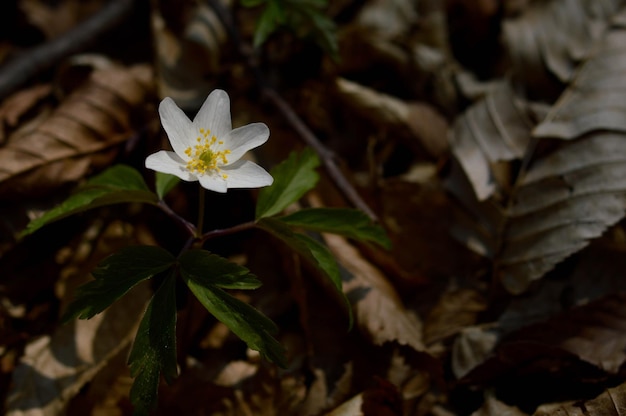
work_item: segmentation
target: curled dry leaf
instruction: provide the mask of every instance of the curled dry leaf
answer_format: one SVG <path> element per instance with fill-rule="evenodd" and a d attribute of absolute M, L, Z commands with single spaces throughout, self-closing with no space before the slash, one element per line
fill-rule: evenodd
<path fill-rule="evenodd" d="M 611 16 L 615 14 L 622 4 L 621 0 L 598 0 L 591 2 L 583 0 L 554 0 L 542 2 L 533 2 L 525 13 L 514 19 L 508 19 L 503 22 L 503 39 L 511 58 L 515 74 L 521 82 L 535 93 L 545 96 L 545 91 L 540 90 L 546 87 L 555 92 L 554 77 L 564 83 L 571 81 L 579 63 L 587 54 L 601 36 Z"/>
<path fill-rule="evenodd" d="M 482 201 L 490 197 L 500 189 L 505 190 L 507 186 L 506 176 L 498 171 L 498 163 L 522 158 L 528 149 L 530 140 L 530 133 L 535 124 L 532 118 L 528 103 L 516 96 L 508 82 L 493 84 L 490 92 L 483 100 L 472 106 L 455 121 L 449 136 L 452 151 L 465 173 L 478 200 Z"/>
<path fill-rule="evenodd" d="M 496 147 L 462 146 L 463 140 L 455 137 L 452 141 L 455 153 L 478 198 L 463 192 L 463 185 L 456 187 L 455 193 L 471 211 L 483 231 L 465 234 L 465 240 L 480 240 L 483 252 L 491 256 L 494 261 L 496 273 L 511 293 L 523 292 L 532 281 L 540 278 L 562 260 L 586 246 L 591 239 L 598 237 L 608 228 L 623 218 L 626 205 L 626 184 L 624 180 L 626 169 L 625 110 L 616 104 L 621 100 L 620 93 L 626 89 L 626 84 L 620 70 L 624 56 L 622 45 L 626 40 L 626 10 L 615 17 L 613 26 L 594 53 L 578 72 L 572 84 L 533 133 L 532 140 L 526 135 L 527 142 L 522 159 L 511 154 L 510 159 L 531 162 L 509 181 L 515 184 L 510 190 L 494 185 L 495 172 L 485 162 L 494 158 L 488 156 Z M 455 136 L 465 137 L 469 132 L 455 130 Z M 502 189 L 502 195 L 495 199 L 495 189 Z M 482 131 L 490 126 L 467 128 Z M 483 203 L 476 200 L 480 198 L 489 200 Z"/>
<path fill-rule="evenodd" d="M 593 399 L 559 404 L 549 404 L 540 406 L 533 415 L 535 416 L 572 416 L 576 415 L 595 416 L 622 416 L 626 415 L 626 383 L 623 383 L 613 388 L 609 388 Z"/>
<path fill-rule="evenodd" d="M 444 117 L 428 104 L 416 102 L 407 102 L 342 78 L 337 78 L 336 85 L 338 93 L 345 103 L 363 116 L 380 124 L 382 129 L 391 129 L 398 132 L 400 137 L 406 137 L 408 146 L 421 154 L 423 148 L 432 158 L 440 158 L 448 152 L 448 145 L 446 140 L 447 122 Z"/>
<path fill-rule="evenodd" d="M 352 302 L 358 327 L 377 345 L 381 345 L 387 342 L 396 342 L 402 345 L 407 345 L 418 351 L 424 351 L 425 349 L 422 339 L 422 325 L 418 318 L 405 309 L 399 296 L 380 271 L 365 259 L 361 255 L 355 247 L 349 244 L 346 239 L 337 235 L 327 234 L 324 238 L 329 248 L 337 260 L 351 275 L 350 279 L 343 282 L 343 290 Z"/>
<path fill-rule="evenodd" d="M 21 195 L 49 191 L 63 184 L 74 181 L 84 176 L 90 167 L 94 168 L 107 163 L 110 156 L 104 160 L 97 159 L 125 140 L 135 131 L 133 116 L 152 93 L 151 80 L 151 71 L 148 66 L 137 66 L 130 69 L 119 67 L 94 72 L 86 83 L 66 98 L 57 109 L 37 126 L 27 131 L 18 131 L 10 136 L 5 146 L 0 149 L 0 196 L 5 197 L 16 194 Z"/>

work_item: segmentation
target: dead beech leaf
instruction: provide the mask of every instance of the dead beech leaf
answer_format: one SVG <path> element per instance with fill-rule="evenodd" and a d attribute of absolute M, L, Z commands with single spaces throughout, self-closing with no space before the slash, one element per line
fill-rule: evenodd
<path fill-rule="evenodd" d="M 577 68 L 578 64 L 587 54 L 607 26 L 609 20 L 617 11 L 623 2 L 616 0 L 597 0 L 590 3 L 583 0 L 556 0 L 543 2 L 532 2 L 529 8 L 517 18 L 503 20 L 503 38 L 511 58 L 516 76 L 527 87 L 531 87 L 536 93 L 545 95 L 545 91 L 540 91 L 541 88 L 554 86 L 553 76 L 562 82 L 569 82 Z"/>
<path fill-rule="evenodd" d="M 499 344 L 490 358 L 467 374 L 466 379 L 475 382 L 496 378 L 506 372 L 510 375 L 516 370 L 527 372 L 532 369 L 541 371 L 542 360 L 567 360 L 571 366 L 579 363 L 589 369 L 599 370 L 606 374 L 615 374 L 626 361 L 626 294 L 622 293 L 607 296 L 582 306 L 575 307 L 548 320 L 531 325 L 506 336 Z"/>
<path fill-rule="evenodd" d="M 16 128 L 22 116 L 35 106 L 38 102 L 50 94 L 52 89 L 51 84 L 40 84 L 20 91 L 5 99 L 0 106 L 0 145 L 3 145 L 8 135 L 7 130 Z"/>
<path fill-rule="evenodd" d="M 81 87 L 68 96 L 52 114 L 35 127 L 27 131 L 19 131 L 10 136 L 5 146 L 0 149 L 0 195 L 5 196 L 13 194 L 23 195 L 49 190 L 76 179 L 85 174 L 90 164 L 95 168 L 107 163 L 110 157 L 98 160 L 116 145 L 126 140 L 135 130 L 133 115 L 152 93 L 151 80 L 151 69 L 147 66 L 137 66 L 132 68 L 117 67 L 93 72 L 88 81 Z"/>
<path fill-rule="evenodd" d="M 589 416 L 622 416 L 626 415 L 626 383 L 623 383 L 613 388 L 609 388 L 595 398 L 589 400 L 583 401 L 570 402 L 561 404 L 549 404 L 540 406 L 532 416 L 576 416 L 580 415 Z"/>
<path fill-rule="evenodd" d="M 542 122 L 535 129 L 521 160 L 531 161 L 528 166 L 510 179 L 511 188 L 501 187 L 497 196 L 487 178 L 494 176 L 488 164 L 484 164 L 479 175 L 471 172 L 485 162 L 488 149 L 475 146 L 465 147 L 454 152 L 468 177 L 479 177 L 478 181 L 471 181 L 477 196 L 490 199 L 483 202 L 477 201 L 462 185 L 451 188 L 475 218 L 476 232 L 463 234 L 467 242 L 474 237 L 482 251 L 493 258 L 496 275 L 511 293 L 522 293 L 531 282 L 542 277 L 558 263 L 588 245 L 591 239 L 598 237 L 624 217 L 626 205 L 626 168 L 625 111 L 618 103 L 622 101 L 620 91 L 626 89 L 626 84 L 619 69 L 623 58 L 622 44 L 626 41 L 626 9 L 615 17 L 613 25 L 588 61 L 581 67 L 572 83 Z M 484 161 L 467 163 L 461 160 L 477 156 Z"/>
<path fill-rule="evenodd" d="M 399 296 L 380 271 L 360 255 L 362 254 L 344 238 L 338 235 L 326 234 L 324 240 L 339 263 L 351 274 L 351 278 L 343 283 L 343 290 L 352 302 L 358 327 L 370 338 L 375 345 L 381 345 L 387 342 L 396 342 L 402 345 L 407 345 L 418 351 L 424 351 L 425 349 L 422 338 L 422 325 L 418 318 L 405 309 Z"/>
<path fill-rule="evenodd" d="M 101 314 L 89 320 L 79 320 L 70 325 L 60 326 L 53 335 L 37 339 L 28 344 L 20 363 L 13 374 L 13 384 L 7 399 L 6 407 L 8 416 L 61 414 L 70 399 L 106 365 L 112 358 L 129 346 L 134 337 L 145 306 L 150 296 L 150 286 L 142 284 L 133 289 L 132 295 L 123 298 Z"/>
<path fill-rule="evenodd" d="M 337 78 L 336 83 L 338 93 L 345 103 L 367 118 L 373 120 L 386 128 L 390 128 L 397 131 L 408 139 L 408 145 L 418 151 L 423 147 L 431 157 L 438 158 L 447 153 L 448 147 L 446 136 L 448 125 L 444 117 L 428 104 L 417 102 L 407 102 L 389 95 L 384 94 L 369 88 L 342 78 Z"/>

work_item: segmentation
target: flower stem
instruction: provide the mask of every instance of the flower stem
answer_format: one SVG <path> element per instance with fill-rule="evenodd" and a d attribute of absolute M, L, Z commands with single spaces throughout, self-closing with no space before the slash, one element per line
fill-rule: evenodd
<path fill-rule="evenodd" d="M 210 231 L 200 236 L 199 240 L 201 244 L 208 240 L 212 238 L 228 235 L 243 231 L 254 228 L 256 224 L 256 221 L 251 221 L 239 224 L 229 228 L 223 229 L 218 229 Z"/>
<path fill-rule="evenodd" d="M 168 215 L 176 220 L 185 227 L 185 228 L 191 235 L 195 236 L 198 232 L 195 226 L 191 223 L 181 217 L 170 208 L 163 200 L 158 202 L 158 207 Z"/>
<path fill-rule="evenodd" d="M 200 185 L 199 198 L 198 219 L 197 224 L 196 235 L 197 239 L 202 237 L 203 228 L 204 224 L 205 202 L 206 197 L 204 188 Z"/>

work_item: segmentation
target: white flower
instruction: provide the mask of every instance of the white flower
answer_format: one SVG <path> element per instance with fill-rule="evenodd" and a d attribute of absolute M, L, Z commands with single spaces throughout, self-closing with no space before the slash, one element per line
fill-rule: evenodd
<path fill-rule="evenodd" d="M 230 101 L 227 93 L 222 90 L 213 90 L 206 100 L 192 122 L 170 97 L 166 98 L 160 103 L 159 112 L 163 128 L 167 134 L 174 152 L 162 150 L 147 157 L 145 163 L 146 167 L 153 170 L 174 175 L 185 181 L 199 181 L 201 186 L 209 190 L 224 193 L 229 188 L 252 188 L 272 185 L 273 177 L 261 167 L 250 161 L 240 159 L 246 152 L 266 142 L 269 137 L 269 128 L 263 123 L 254 123 L 232 130 L 230 110 Z"/>

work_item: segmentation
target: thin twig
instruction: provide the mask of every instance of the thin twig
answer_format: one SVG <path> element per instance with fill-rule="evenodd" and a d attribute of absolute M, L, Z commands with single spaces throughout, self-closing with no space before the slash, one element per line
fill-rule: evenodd
<path fill-rule="evenodd" d="M 324 145 L 275 89 L 266 82 L 259 68 L 252 48 L 243 41 L 229 12 L 220 0 L 206 0 L 207 4 L 213 9 L 233 40 L 237 44 L 239 52 L 244 58 L 256 79 L 263 95 L 280 111 L 291 126 L 300 136 L 302 140 L 318 154 L 327 172 L 344 196 L 357 208 L 363 211 L 374 221 L 379 221 L 376 215 L 370 208 L 344 174 L 337 163 L 337 157 L 334 152 Z"/>
<path fill-rule="evenodd" d="M 48 69 L 64 58 L 85 49 L 92 42 L 104 33 L 109 31 L 118 25 L 129 15 L 133 8 L 134 0 L 115 0 L 109 2 L 97 13 L 70 31 L 59 37 L 32 49 L 3 65 L 0 71 L 0 101 L 37 74 Z"/>

